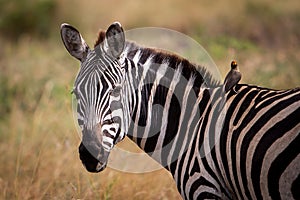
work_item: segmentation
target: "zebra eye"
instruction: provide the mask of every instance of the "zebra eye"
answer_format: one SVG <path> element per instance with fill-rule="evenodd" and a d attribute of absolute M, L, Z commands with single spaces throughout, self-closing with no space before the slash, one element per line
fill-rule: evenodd
<path fill-rule="evenodd" d="M 77 96 L 77 92 L 75 88 L 75 87 L 71 90 L 70 94 L 73 95 L 73 93 L 76 97 Z"/>
<path fill-rule="evenodd" d="M 74 95 L 72 94 L 75 94 L 75 87 L 73 87 L 70 93 L 70 94 Z"/>
<path fill-rule="evenodd" d="M 71 91 L 71 95 L 75 95 L 75 96 L 78 101 L 79 97 L 79 94 L 76 88 L 74 87 Z"/>

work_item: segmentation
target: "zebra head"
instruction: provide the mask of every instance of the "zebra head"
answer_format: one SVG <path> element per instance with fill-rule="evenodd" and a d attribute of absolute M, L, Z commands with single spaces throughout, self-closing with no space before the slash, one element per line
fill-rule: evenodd
<path fill-rule="evenodd" d="M 125 134 L 121 126 L 122 116 L 122 101 L 121 103 L 122 83 L 124 78 L 125 68 L 120 65 L 120 58 L 124 48 L 125 42 L 125 38 L 123 30 L 120 24 L 116 22 L 109 27 L 103 37 L 103 41 L 92 50 L 85 42 L 78 30 L 67 24 L 61 24 L 61 36 L 64 44 L 69 53 L 81 62 L 80 70 L 75 81 L 73 92 L 76 95 L 77 103 L 78 123 L 82 130 L 82 140 L 79 149 L 80 159 L 88 171 L 93 172 L 99 172 L 105 169 L 110 151 L 116 143 L 124 138 Z"/>

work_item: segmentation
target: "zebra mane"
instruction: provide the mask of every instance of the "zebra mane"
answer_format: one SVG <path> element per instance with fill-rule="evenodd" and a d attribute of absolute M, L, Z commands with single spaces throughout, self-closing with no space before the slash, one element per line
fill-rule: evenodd
<path fill-rule="evenodd" d="M 105 37 L 106 31 L 102 30 L 100 30 L 98 34 L 97 40 L 96 41 L 94 45 L 94 47 L 98 46 L 100 44 L 104 41 Z"/>
<path fill-rule="evenodd" d="M 221 85 L 222 84 L 219 80 L 215 79 L 210 71 L 208 71 L 206 67 L 193 63 L 192 63 L 186 59 L 180 56 L 162 49 L 154 48 L 144 47 L 135 43 L 135 42 L 130 41 L 126 41 L 125 48 L 126 51 L 127 49 L 127 57 L 131 58 L 132 59 L 138 50 L 142 50 L 142 57 L 147 58 L 151 55 L 153 57 L 156 64 L 169 63 L 170 67 L 174 68 L 178 67 L 178 64 L 182 64 L 183 68 L 183 75 L 188 79 L 191 74 L 198 75 L 200 74 L 201 77 L 196 77 L 196 81 L 199 81 L 200 86 L 204 81 L 207 86 L 212 87 L 217 87 Z M 100 30 L 98 34 L 98 36 L 94 46 L 95 47 L 103 42 L 105 38 L 105 34 L 106 32 L 102 30 Z"/>
<path fill-rule="evenodd" d="M 221 86 L 222 83 L 214 77 L 212 73 L 204 66 L 199 65 L 191 62 L 185 58 L 171 52 L 162 49 L 154 48 L 144 47 L 131 41 L 126 41 L 125 50 L 127 53 L 127 57 L 132 59 L 135 55 L 138 50 L 140 50 L 141 51 L 140 62 L 145 62 L 147 57 L 152 57 L 153 62 L 157 64 L 159 64 L 168 63 L 170 67 L 176 69 L 180 63 L 183 67 L 182 74 L 188 79 L 192 74 L 198 76 L 200 75 L 202 77 L 196 77 L 196 81 L 200 81 L 202 85 L 204 81 L 206 85 L 210 87 L 216 87 Z"/>

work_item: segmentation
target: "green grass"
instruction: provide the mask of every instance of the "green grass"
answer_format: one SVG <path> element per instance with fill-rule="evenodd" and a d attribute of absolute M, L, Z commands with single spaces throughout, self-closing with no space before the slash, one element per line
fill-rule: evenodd
<path fill-rule="evenodd" d="M 71 90 L 78 69 L 79 63 L 68 54 L 60 41 L 59 30 L 60 23 L 65 22 L 73 23 L 79 29 L 89 44 L 93 45 L 98 28 L 105 28 L 113 21 L 120 21 L 126 30 L 131 28 L 145 26 L 161 26 L 174 29 L 185 33 L 198 40 L 213 58 L 223 76 L 228 72 L 232 58 L 236 59 L 243 75 L 242 82 L 254 84 L 277 89 L 289 88 L 300 86 L 300 65 L 299 30 L 299 10 L 298 1 L 272 2 L 271 8 L 268 0 L 254 3 L 241 2 L 236 0 L 230 2 L 192 1 L 188 3 L 184 1 L 164 1 L 160 7 L 164 12 L 157 13 L 157 3 L 113 0 L 109 3 L 103 1 L 93 0 L 87 5 L 85 1 L 75 1 L 68 0 L 56 2 L 56 15 L 53 19 L 48 39 L 36 39 L 35 35 L 21 34 L 18 40 L 9 41 L 6 37 L 0 37 L 0 106 L 0 199 L 129 199 L 180 199 L 175 184 L 169 174 L 164 170 L 143 174 L 132 174 L 119 172 L 108 168 L 100 174 L 89 174 L 83 167 L 78 156 L 78 147 L 80 140 L 73 120 Z M 261 12 L 262 7 L 269 12 Z M 256 22 L 262 17 L 262 22 Z"/>

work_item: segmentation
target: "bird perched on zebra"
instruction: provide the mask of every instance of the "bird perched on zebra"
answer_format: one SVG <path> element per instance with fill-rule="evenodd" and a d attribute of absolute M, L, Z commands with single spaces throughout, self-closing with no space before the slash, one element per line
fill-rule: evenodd
<path fill-rule="evenodd" d="M 234 59 L 231 63 L 231 69 L 226 76 L 224 83 L 224 92 L 226 93 L 232 89 L 233 89 L 234 92 L 237 93 L 234 88 L 235 85 L 240 81 L 242 76 L 238 68 L 237 62 Z"/>

